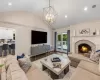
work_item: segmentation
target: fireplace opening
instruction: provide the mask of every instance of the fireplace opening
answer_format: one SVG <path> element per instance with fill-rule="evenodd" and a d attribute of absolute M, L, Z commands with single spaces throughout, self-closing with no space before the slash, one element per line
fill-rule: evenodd
<path fill-rule="evenodd" d="M 78 47 L 78 52 L 80 53 L 84 53 L 82 54 L 86 53 L 90 53 L 88 52 L 91 51 L 91 47 L 87 44 L 83 43 L 85 44 L 80 44 Z"/>

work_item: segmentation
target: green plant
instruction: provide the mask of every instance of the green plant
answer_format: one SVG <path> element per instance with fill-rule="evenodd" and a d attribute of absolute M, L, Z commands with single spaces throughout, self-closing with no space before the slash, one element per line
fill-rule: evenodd
<path fill-rule="evenodd" d="M 4 64 L 1 64 L 0 67 L 3 67 Z"/>
<path fill-rule="evenodd" d="M 63 34 L 63 41 L 67 41 L 67 34 Z"/>
<path fill-rule="evenodd" d="M 61 35 L 58 35 L 58 41 L 61 41 Z"/>

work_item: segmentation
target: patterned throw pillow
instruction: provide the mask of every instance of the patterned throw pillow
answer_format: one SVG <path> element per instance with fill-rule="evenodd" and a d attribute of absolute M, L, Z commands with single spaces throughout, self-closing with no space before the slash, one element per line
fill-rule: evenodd
<path fill-rule="evenodd" d="M 22 59 L 18 59 L 19 64 L 21 68 L 22 68 L 25 73 L 27 72 L 32 65 L 31 61 L 27 58 L 20 58 Z"/>
<path fill-rule="evenodd" d="M 98 63 L 99 61 L 100 56 L 100 52 L 94 52 L 96 53 L 91 53 L 90 58 L 91 60 Z"/>

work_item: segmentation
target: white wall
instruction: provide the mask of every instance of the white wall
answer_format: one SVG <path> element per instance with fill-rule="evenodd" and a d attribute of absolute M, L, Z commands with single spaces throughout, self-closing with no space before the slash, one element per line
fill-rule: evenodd
<path fill-rule="evenodd" d="M 3 27 L 10 27 L 15 29 L 16 31 L 16 42 L 15 40 L 16 44 L 16 53 L 19 54 L 23 53 L 30 54 L 31 40 L 31 30 L 37 30 L 44 31 L 48 32 L 47 44 L 53 45 L 52 44 L 52 29 L 45 24 L 44 23 L 43 21 L 32 13 L 26 12 L 20 11 L 22 12 L 18 11 L 16 12 L 12 12 L 0 13 L 0 26 Z"/>
<path fill-rule="evenodd" d="M 54 31 L 58 33 L 68 32 L 66 31 L 71 29 L 70 28 L 69 25 L 68 27 L 55 29 Z"/>

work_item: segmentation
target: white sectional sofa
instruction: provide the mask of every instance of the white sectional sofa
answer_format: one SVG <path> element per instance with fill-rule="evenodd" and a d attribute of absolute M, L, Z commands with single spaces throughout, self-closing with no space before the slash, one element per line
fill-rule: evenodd
<path fill-rule="evenodd" d="M 100 65 L 100 61 L 99 64 L 96 63 L 92 61 L 88 58 L 85 57 L 81 55 L 76 55 L 78 54 L 74 55 L 69 55 L 69 56 L 72 61 L 72 63 L 71 64 L 76 67 L 77 67 L 75 72 L 72 76 L 70 80 L 100 80 L 100 73 L 99 69 Z M 78 65 L 77 66 L 77 64 L 78 64 Z"/>
<path fill-rule="evenodd" d="M 8 56 L 5 61 L 5 63 L 3 67 L 2 66 L 1 80 L 52 80 L 49 76 L 45 74 L 41 71 L 34 65 L 32 65 L 28 71 L 28 72 L 25 73 L 21 68 L 19 65 L 18 61 L 17 61 L 15 56 Z M 74 74 L 72 76 L 70 80 L 100 80 L 100 74 L 99 67 L 100 65 L 97 64 L 91 61 L 88 61 L 90 60 L 84 58 L 84 59 L 79 57 L 79 59 L 78 58 L 74 56 L 74 60 L 75 58 L 78 63 L 77 59 L 78 60 L 79 60 L 79 63 Z M 61 80 L 63 80 L 62 78 Z M 65 78 L 64 80 L 66 80 Z M 71 56 L 72 58 L 72 55 Z"/>
<path fill-rule="evenodd" d="M 51 78 L 47 75 L 46 75 L 41 71 L 34 66 L 36 65 L 33 65 L 29 68 L 28 72 L 25 73 L 21 68 L 19 65 L 18 61 L 17 61 L 15 56 L 7 56 L 7 57 L 4 63 L 5 63 L 3 67 L 2 66 L 1 80 L 51 80 Z"/>

